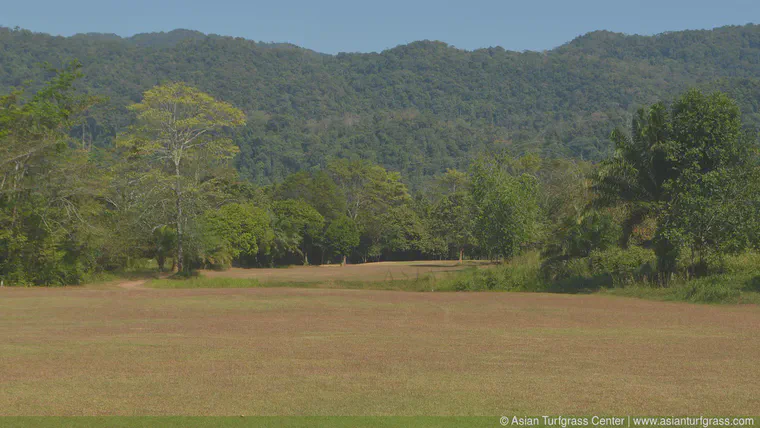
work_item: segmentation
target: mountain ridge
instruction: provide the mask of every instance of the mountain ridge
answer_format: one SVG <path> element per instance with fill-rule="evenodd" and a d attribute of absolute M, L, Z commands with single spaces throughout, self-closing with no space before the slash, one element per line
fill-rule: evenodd
<path fill-rule="evenodd" d="M 667 31 L 651 34 L 625 33 L 602 29 L 589 31 L 555 47 L 539 50 L 526 49 L 522 50 L 510 50 L 498 45 L 486 46 L 473 49 L 460 48 L 443 40 L 431 39 L 423 39 L 401 44 L 378 51 L 340 51 L 334 54 L 322 52 L 288 42 L 264 41 L 237 36 L 203 32 L 185 28 L 177 28 L 167 31 L 157 31 L 136 33 L 129 36 L 123 36 L 113 33 L 92 32 L 84 33 L 76 33 L 70 36 L 53 35 L 44 31 L 40 32 L 0 25 L 0 29 L 5 29 L 27 31 L 40 35 L 66 38 L 89 37 L 117 40 L 144 46 L 156 43 L 141 43 L 141 40 L 158 39 L 174 40 L 174 43 L 167 43 L 165 47 L 170 47 L 178 42 L 209 37 L 214 38 L 223 38 L 249 41 L 257 44 L 268 45 L 287 46 L 302 49 L 329 56 L 337 56 L 343 54 L 381 54 L 399 47 L 415 44 L 421 42 L 428 42 L 444 44 L 448 47 L 465 52 L 473 52 L 496 49 L 508 52 L 523 53 L 536 52 L 534 53 L 550 52 L 589 38 L 602 37 L 637 39 L 652 39 L 664 37 L 680 33 L 709 33 L 720 32 L 749 27 L 760 27 L 760 25 L 749 22 L 745 24 L 728 25 L 704 29 L 691 29 L 672 31 Z"/>

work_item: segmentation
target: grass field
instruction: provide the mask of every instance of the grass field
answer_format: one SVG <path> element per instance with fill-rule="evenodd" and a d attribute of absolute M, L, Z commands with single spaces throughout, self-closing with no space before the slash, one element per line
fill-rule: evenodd
<path fill-rule="evenodd" d="M 173 289 L 67 287 L 50 289 L 0 289 L 0 415 L 360 415 L 653 414 L 760 415 L 760 333 L 760 311 L 756 305 L 695 305 L 606 296 L 527 293 L 418 293 L 387 291 L 278 288 Z"/>
<path fill-rule="evenodd" d="M 145 280 L 145 286 L 149 288 L 174 289 L 207 288 L 231 288 L 286 287 L 346 289 L 396 290 L 401 291 L 454 291 L 453 284 L 449 279 L 456 273 L 464 270 L 489 267 L 492 263 L 484 261 L 468 261 L 462 264 L 455 261 L 413 261 L 409 262 L 392 262 L 370 263 L 351 265 L 293 266 L 278 268 L 259 268 L 249 269 L 233 268 L 222 271 L 204 270 L 199 271 L 197 276 L 187 279 L 165 278 Z M 105 289 L 116 283 L 110 283 L 100 287 Z"/>
<path fill-rule="evenodd" d="M 270 268 L 248 269 L 233 268 L 223 271 L 202 271 L 202 275 L 209 278 L 238 278 L 255 279 L 262 283 L 273 282 L 299 282 L 314 283 L 334 281 L 357 281 L 370 282 L 412 280 L 430 276 L 435 277 L 443 277 L 453 272 L 476 266 L 483 266 L 489 263 L 484 261 L 470 261 L 460 264 L 456 261 L 413 261 L 409 262 L 388 262 L 339 265 L 304 266 L 292 266 L 285 268 Z"/>

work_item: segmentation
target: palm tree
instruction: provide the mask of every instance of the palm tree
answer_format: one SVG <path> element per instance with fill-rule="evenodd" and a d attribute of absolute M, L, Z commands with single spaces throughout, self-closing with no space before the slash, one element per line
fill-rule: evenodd
<path fill-rule="evenodd" d="M 668 158 L 668 147 L 672 130 L 666 107 L 660 102 L 646 109 L 640 108 L 632 119 L 630 136 L 624 134 L 620 129 L 616 129 L 611 136 L 616 148 L 614 155 L 601 164 L 593 180 L 593 188 L 597 195 L 594 202 L 597 208 L 608 207 L 622 203 L 627 206 L 628 215 L 623 224 L 623 233 L 621 239 L 621 246 L 626 248 L 634 228 L 649 217 L 657 216 L 663 206 L 666 196 L 665 184 L 676 172 Z"/>

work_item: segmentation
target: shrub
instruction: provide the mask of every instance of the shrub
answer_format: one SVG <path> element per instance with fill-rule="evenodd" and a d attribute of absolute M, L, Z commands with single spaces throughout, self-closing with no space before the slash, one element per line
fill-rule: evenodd
<path fill-rule="evenodd" d="M 706 303 L 723 303 L 736 301 L 741 293 L 739 289 L 731 285 L 732 281 L 728 278 L 720 276 L 706 278 L 689 281 L 680 286 L 680 295 L 681 299 L 693 302 Z"/>
<path fill-rule="evenodd" d="M 587 278 L 592 276 L 589 266 L 589 258 L 570 258 L 572 259 L 560 260 L 552 260 L 551 263 L 545 263 L 542 267 L 542 272 L 545 278 L 550 281 L 560 281 L 573 278 Z"/>
<path fill-rule="evenodd" d="M 747 252 L 739 254 L 726 256 L 722 259 L 720 268 L 723 272 L 733 274 L 753 274 L 760 275 L 760 253 L 752 252 Z"/>
<path fill-rule="evenodd" d="M 476 291 L 495 290 L 518 291 L 541 291 L 545 288 L 539 276 L 540 261 L 538 252 L 528 252 L 498 266 L 484 269 L 469 269 L 458 273 L 450 279 L 451 283 L 450 288 L 460 291 Z"/>
<path fill-rule="evenodd" d="M 569 256 L 574 257 L 585 257 L 590 255 L 594 251 L 603 251 L 610 248 L 614 248 L 622 232 L 622 228 L 616 223 L 611 215 L 607 213 L 601 213 L 595 211 L 583 218 L 580 222 L 569 229 L 565 238 L 566 251 Z"/>
<path fill-rule="evenodd" d="M 609 278 L 613 285 L 620 285 L 629 284 L 638 281 L 645 281 L 651 278 L 652 274 L 655 270 L 655 256 L 654 251 L 639 247 L 633 246 L 627 249 L 622 249 L 618 247 L 613 248 L 603 251 L 593 251 L 588 258 L 590 273 L 594 276 L 605 276 Z"/>

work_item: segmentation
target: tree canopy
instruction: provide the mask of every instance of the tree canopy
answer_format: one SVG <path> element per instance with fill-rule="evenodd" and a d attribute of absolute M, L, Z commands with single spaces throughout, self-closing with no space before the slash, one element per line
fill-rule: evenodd
<path fill-rule="evenodd" d="M 508 148 L 517 156 L 531 150 L 550 158 L 565 157 L 600 162 L 614 149 L 609 133 L 616 127 L 627 126 L 629 115 L 639 107 L 672 98 L 692 86 L 726 92 L 738 101 L 747 128 L 760 127 L 760 61 L 760 25 L 745 25 L 705 31 L 679 31 L 648 37 L 597 31 L 579 37 L 555 49 L 544 52 L 512 52 L 496 47 L 466 52 L 436 41 L 417 41 L 378 53 L 325 55 L 287 44 L 269 44 L 186 31 L 138 35 L 128 39 L 94 34 L 64 38 L 0 27 L 0 92 L 6 93 L 28 80 L 43 81 L 45 70 L 36 65 L 43 60 L 59 67 L 74 57 L 82 61 L 84 77 L 78 85 L 91 93 L 110 97 L 111 102 L 90 110 L 85 121 L 70 130 L 79 140 L 105 147 L 132 122 L 127 106 L 140 100 L 143 93 L 158 84 L 181 81 L 243 110 L 249 120 L 233 135 L 240 152 L 235 164 L 243 177 L 259 184 L 277 183 L 296 171 L 322 169 L 334 158 L 365 159 L 402 174 L 412 190 L 423 185 L 426 179 L 452 168 L 465 170 L 474 156 L 481 151 Z"/>

